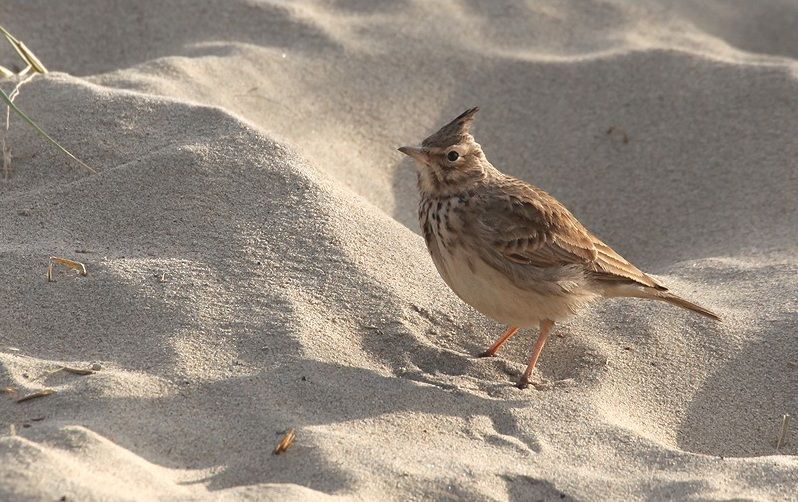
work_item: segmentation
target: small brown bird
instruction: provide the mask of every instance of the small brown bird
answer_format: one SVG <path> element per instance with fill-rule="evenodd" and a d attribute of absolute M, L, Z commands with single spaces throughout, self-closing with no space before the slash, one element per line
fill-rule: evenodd
<path fill-rule="evenodd" d="M 481 356 L 493 356 L 502 344 L 521 328 L 539 326 L 539 334 L 531 352 L 526 369 L 518 382 L 518 388 L 526 388 L 531 382 L 531 376 L 547 338 L 554 324 L 571 316 L 591 302 L 602 298 L 631 297 L 660 300 L 688 309 L 715 320 L 721 320 L 715 313 L 668 292 L 666 288 L 634 266 L 589 231 L 556 199 L 541 189 L 500 172 L 486 158 L 481 148 L 469 132 L 477 111 L 476 107 L 466 111 L 422 142 L 421 147 L 402 147 L 398 150 L 415 159 L 418 165 L 419 219 L 428 250 L 439 273 L 449 287 L 464 301 L 485 315 L 509 327 Z"/>

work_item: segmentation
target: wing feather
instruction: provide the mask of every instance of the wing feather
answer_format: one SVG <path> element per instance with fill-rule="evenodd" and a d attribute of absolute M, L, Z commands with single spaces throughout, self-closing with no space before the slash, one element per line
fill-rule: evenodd
<path fill-rule="evenodd" d="M 544 268 L 556 266 L 580 265 L 597 280 L 633 282 L 658 289 L 666 289 L 626 260 L 585 228 L 568 210 L 553 197 L 544 191 L 519 180 L 508 178 L 501 187 L 501 194 L 489 200 L 479 219 L 482 238 L 495 252 L 514 263 Z"/>

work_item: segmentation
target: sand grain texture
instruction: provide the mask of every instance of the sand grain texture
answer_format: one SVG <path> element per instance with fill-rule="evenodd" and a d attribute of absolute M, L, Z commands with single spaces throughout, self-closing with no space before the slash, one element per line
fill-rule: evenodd
<path fill-rule="evenodd" d="M 792 2 L 549 2 L 521 3 L 404 1 L 381 5 L 369 2 L 52 2 L 11 0 L 0 4 L 1 23 L 29 45 L 53 72 L 26 85 L 16 103 L 99 173 L 82 173 L 15 119 L 9 136 L 15 158 L 13 177 L 0 186 L 0 385 L 18 391 L 0 397 L 0 499 L 169 499 L 486 499 L 509 500 L 794 498 L 798 475 L 798 435 L 793 428 L 779 455 L 775 450 L 782 414 L 798 415 L 798 203 L 798 54 L 794 24 L 798 7 Z M 475 359 L 502 329 L 461 303 L 438 278 L 418 233 L 414 167 L 394 148 L 418 141 L 470 105 L 482 106 L 474 132 L 496 167 L 548 189 L 608 244 L 679 293 L 720 313 L 721 325 L 666 305 L 624 299 L 605 303 L 559 329 L 538 364 L 541 376 L 555 382 L 547 392 L 513 388 L 533 340 L 530 333 L 517 336 L 493 359 Z M 65 256 L 87 264 L 87 278 L 57 267 L 56 282 L 45 282 L 48 256 Z M 295 443 L 279 457 L 272 450 L 289 427 L 297 430 Z M 103 367 L 91 376 L 52 371 L 62 366 L 86 368 Z M 15 398 L 47 387 L 55 394 L 21 403 Z"/>

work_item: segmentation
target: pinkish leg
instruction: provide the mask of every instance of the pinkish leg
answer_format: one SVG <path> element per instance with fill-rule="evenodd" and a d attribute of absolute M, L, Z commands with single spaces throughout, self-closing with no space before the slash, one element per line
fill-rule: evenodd
<path fill-rule="evenodd" d="M 509 326 L 503 333 L 498 340 L 494 343 L 484 352 L 479 355 L 479 357 L 490 357 L 494 356 L 497 351 L 504 342 L 505 342 L 518 331 L 518 327 Z"/>
<path fill-rule="evenodd" d="M 531 382 L 531 377 L 549 334 L 555 322 L 548 320 L 540 322 L 540 331 L 529 358 L 527 367 L 517 384 L 517 388 L 526 389 Z"/>

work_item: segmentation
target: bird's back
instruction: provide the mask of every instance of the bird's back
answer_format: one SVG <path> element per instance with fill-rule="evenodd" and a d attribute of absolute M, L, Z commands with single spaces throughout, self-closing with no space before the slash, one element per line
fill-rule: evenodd
<path fill-rule="evenodd" d="M 562 203 L 542 189 L 513 177 L 502 175 L 486 181 L 486 189 L 482 191 L 484 207 L 479 216 L 482 239 L 486 245 L 505 259 L 519 264 L 545 268 L 550 267 L 579 266 L 595 281 L 629 282 L 658 289 L 666 289 L 633 265 L 583 226 Z"/>

